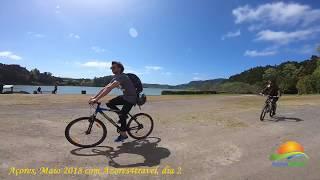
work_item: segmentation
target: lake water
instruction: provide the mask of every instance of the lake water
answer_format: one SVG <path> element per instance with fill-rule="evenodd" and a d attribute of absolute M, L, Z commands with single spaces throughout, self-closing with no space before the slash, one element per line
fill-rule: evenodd
<path fill-rule="evenodd" d="M 92 94 L 92 95 L 97 93 L 103 88 L 101 87 L 92 87 L 74 86 L 58 86 L 58 90 L 57 94 L 81 94 L 81 90 L 85 90 L 87 94 Z M 28 92 L 32 94 L 39 86 L 25 85 L 15 85 L 14 87 L 14 91 L 24 91 Z M 144 88 L 144 93 L 147 95 L 161 95 L 161 92 L 167 89 L 149 88 Z M 44 94 L 45 93 L 50 93 L 53 91 L 54 87 L 55 86 L 40 86 Z M 113 95 L 118 95 L 123 93 L 121 91 L 117 89 L 113 89 L 110 94 Z"/>

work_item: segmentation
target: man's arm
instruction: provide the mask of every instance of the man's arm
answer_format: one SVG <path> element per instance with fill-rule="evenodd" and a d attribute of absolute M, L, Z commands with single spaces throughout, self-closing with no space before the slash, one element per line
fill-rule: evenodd
<path fill-rule="evenodd" d="M 279 97 L 282 96 L 282 92 L 281 89 L 278 89 L 278 95 Z"/>
<path fill-rule="evenodd" d="M 98 101 L 105 96 L 113 89 L 116 87 L 117 87 L 121 84 L 117 81 L 113 81 L 115 82 L 110 83 L 106 86 L 92 99 L 90 99 L 89 103 L 97 102 Z"/>
<path fill-rule="evenodd" d="M 268 86 L 265 87 L 265 88 L 261 90 L 260 94 L 265 94 L 268 89 Z"/>
<path fill-rule="evenodd" d="M 105 87 L 103 88 L 93 97 L 90 98 L 93 99 L 94 99 L 100 95 L 103 91 Z"/>

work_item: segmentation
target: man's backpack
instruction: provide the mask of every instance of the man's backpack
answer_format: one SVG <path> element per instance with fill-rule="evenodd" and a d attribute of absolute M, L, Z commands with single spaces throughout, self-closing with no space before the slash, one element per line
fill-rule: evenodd
<path fill-rule="evenodd" d="M 137 75 L 130 73 L 125 74 L 127 75 L 132 82 L 133 84 L 136 89 L 137 94 L 141 93 L 143 90 L 143 86 L 140 79 Z"/>
<path fill-rule="evenodd" d="M 135 88 L 136 88 L 137 96 L 137 103 L 139 106 L 143 105 L 146 101 L 146 96 L 144 94 L 140 94 L 143 92 L 143 87 L 142 83 L 140 79 L 137 75 L 130 73 L 125 74 L 127 75 L 132 82 Z"/>

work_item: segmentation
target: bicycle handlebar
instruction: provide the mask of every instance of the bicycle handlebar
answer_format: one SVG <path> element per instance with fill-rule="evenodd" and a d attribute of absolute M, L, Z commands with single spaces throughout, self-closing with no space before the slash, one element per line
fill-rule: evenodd
<path fill-rule="evenodd" d="M 275 98 L 280 96 L 273 96 L 267 95 L 270 99 L 271 98 Z M 259 95 L 263 96 L 267 96 L 266 95 L 261 93 Z"/>
<path fill-rule="evenodd" d="M 96 102 L 92 103 L 89 103 L 90 106 L 94 106 L 96 103 L 99 107 L 101 104 L 101 102 Z"/>

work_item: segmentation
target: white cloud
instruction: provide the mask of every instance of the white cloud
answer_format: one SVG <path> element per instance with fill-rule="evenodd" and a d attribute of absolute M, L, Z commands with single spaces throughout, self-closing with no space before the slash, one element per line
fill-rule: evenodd
<path fill-rule="evenodd" d="M 156 71 L 161 70 L 164 68 L 160 66 L 145 66 L 146 71 L 147 70 L 151 70 Z"/>
<path fill-rule="evenodd" d="M 261 29 L 263 26 L 260 24 L 261 25 L 257 24 L 252 24 L 254 25 L 250 25 L 248 28 L 249 31 L 255 31 Z"/>
<path fill-rule="evenodd" d="M 96 53 L 102 53 L 106 51 L 105 49 L 97 46 L 92 46 L 91 49 L 93 51 Z"/>
<path fill-rule="evenodd" d="M 317 33 L 320 32 L 320 28 L 309 28 L 311 29 L 293 31 L 293 32 L 278 31 L 266 30 L 261 31 L 256 35 L 259 36 L 255 39 L 257 40 L 262 41 L 268 41 L 280 44 L 288 44 L 288 43 L 293 41 L 304 40 L 310 38 Z"/>
<path fill-rule="evenodd" d="M 265 50 L 261 51 L 253 50 L 247 50 L 246 52 L 245 50 L 244 56 L 256 57 L 259 56 L 271 56 L 276 54 L 277 52 L 273 50 Z"/>
<path fill-rule="evenodd" d="M 81 64 L 80 65 L 84 67 L 95 68 L 107 68 L 111 66 L 111 62 L 104 61 L 92 60 Z"/>
<path fill-rule="evenodd" d="M 60 5 L 56 5 L 55 9 L 55 13 L 58 14 L 60 14 L 61 13 L 60 8 L 61 8 Z"/>
<path fill-rule="evenodd" d="M 108 61 L 94 59 L 93 60 L 89 60 L 85 62 L 82 63 L 78 61 L 66 61 L 65 64 L 70 65 L 74 65 L 77 67 L 87 68 L 85 70 L 81 69 L 85 72 L 89 72 L 90 69 L 90 74 L 96 74 L 93 76 L 103 76 L 99 73 L 107 73 L 108 75 L 112 75 L 112 71 L 110 69 L 111 65 L 111 61 L 112 60 Z M 143 70 L 141 70 L 135 69 L 129 66 L 130 65 L 123 64 L 125 68 L 125 73 L 132 73 L 138 75 L 142 75 L 144 74 Z"/>
<path fill-rule="evenodd" d="M 239 30 L 238 30 L 234 32 L 228 32 L 227 34 L 223 35 L 221 39 L 224 40 L 227 38 L 231 38 L 236 37 L 241 35 L 241 31 Z"/>
<path fill-rule="evenodd" d="M 12 52 L 8 51 L 3 51 L 1 52 L 0 53 L 0 58 L 2 58 L 14 60 L 20 60 L 23 58 L 17 55 Z"/>
<path fill-rule="evenodd" d="M 44 38 L 46 36 L 42 34 L 35 34 L 34 37 L 39 38 Z"/>
<path fill-rule="evenodd" d="M 171 76 L 173 74 L 170 72 L 163 72 L 162 74 L 167 76 Z"/>
<path fill-rule="evenodd" d="M 132 27 L 132 28 L 129 29 L 129 34 L 132 38 L 136 38 L 139 34 L 137 30 L 136 29 Z"/>
<path fill-rule="evenodd" d="M 46 36 L 44 34 L 33 32 L 27 32 L 28 35 L 35 38 L 43 38 Z"/>
<path fill-rule="evenodd" d="M 125 68 L 125 73 L 132 73 L 138 75 L 143 75 L 144 73 L 143 72 L 134 70 L 129 68 Z"/>
<path fill-rule="evenodd" d="M 316 54 L 316 50 L 318 46 L 317 44 L 305 44 L 297 48 L 288 48 L 284 49 L 287 51 L 285 52 L 294 53 L 301 54 L 305 54 L 309 55 Z"/>
<path fill-rule="evenodd" d="M 69 38 L 80 39 L 80 36 L 78 34 L 70 33 L 68 36 Z"/>
<path fill-rule="evenodd" d="M 250 7 L 249 5 L 241 6 L 233 10 L 232 13 L 235 17 L 235 23 L 239 24 L 247 22 L 249 23 L 256 22 L 263 24 L 270 25 L 268 24 L 277 25 L 293 25 L 300 24 L 304 26 L 316 21 L 320 20 L 320 9 L 313 9 L 308 5 L 301 4 L 292 2 L 287 3 L 283 2 L 275 2 L 273 3 L 268 3 L 260 5 L 255 8 Z"/>

